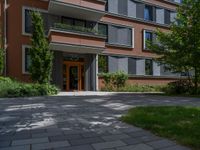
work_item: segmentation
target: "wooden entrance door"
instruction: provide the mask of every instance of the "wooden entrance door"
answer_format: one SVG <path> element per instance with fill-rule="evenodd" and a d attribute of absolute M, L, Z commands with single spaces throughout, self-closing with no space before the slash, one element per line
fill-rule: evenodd
<path fill-rule="evenodd" d="M 84 90 L 84 85 L 85 87 L 84 82 L 85 78 L 84 77 L 84 62 L 79 62 L 65 61 L 64 64 L 63 76 L 64 80 L 64 89 L 66 89 L 66 91 L 79 91 Z"/>

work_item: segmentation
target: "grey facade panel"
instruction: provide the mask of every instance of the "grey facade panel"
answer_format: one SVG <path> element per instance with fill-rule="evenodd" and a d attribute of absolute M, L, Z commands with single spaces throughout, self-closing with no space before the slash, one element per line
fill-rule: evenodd
<path fill-rule="evenodd" d="M 126 15 L 127 17 L 128 7 L 128 0 L 118 0 L 118 12 L 119 14 Z"/>
<path fill-rule="evenodd" d="M 118 60 L 118 71 L 123 71 L 123 72 L 128 74 L 128 58 L 126 57 L 119 57 Z"/>
<path fill-rule="evenodd" d="M 61 89 L 63 89 L 62 85 L 63 87 L 63 53 L 61 52 L 54 52 L 53 68 L 52 75 L 52 80 L 53 84 L 54 84 Z"/>
<path fill-rule="evenodd" d="M 108 11 L 112 13 L 118 14 L 118 0 L 108 0 Z"/>
<path fill-rule="evenodd" d="M 111 44 L 116 43 L 118 36 L 117 28 L 114 26 L 109 25 L 108 28 L 108 42 Z"/>
<path fill-rule="evenodd" d="M 128 58 L 128 74 L 136 75 L 136 59 L 134 58 Z"/>
<path fill-rule="evenodd" d="M 163 24 L 165 23 L 165 13 L 164 9 L 160 8 L 156 8 L 156 23 Z"/>
<path fill-rule="evenodd" d="M 136 3 L 132 0 L 128 0 L 128 16 L 134 18 L 136 18 Z"/>
<path fill-rule="evenodd" d="M 136 3 L 136 17 L 142 19 L 144 19 L 144 12 L 145 4 L 141 3 Z"/>
<path fill-rule="evenodd" d="M 153 62 L 153 76 L 160 76 L 160 67 L 158 63 L 157 62 Z"/>
<path fill-rule="evenodd" d="M 136 75 L 145 75 L 145 59 L 137 59 L 136 62 Z"/>
<path fill-rule="evenodd" d="M 109 56 L 108 59 L 108 71 L 112 73 L 113 72 L 119 71 L 118 70 L 118 58 L 117 57 Z"/>

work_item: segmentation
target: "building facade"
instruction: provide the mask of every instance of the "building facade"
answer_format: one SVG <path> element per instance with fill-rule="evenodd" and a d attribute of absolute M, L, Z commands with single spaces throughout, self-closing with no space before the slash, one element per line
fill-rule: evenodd
<path fill-rule="evenodd" d="M 180 75 L 168 71 L 165 66 L 153 61 L 156 56 L 146 47 L 146 40 L 154 41 L 156 37 L 154 31 L 158 28 L 164 31 L 169 31 L 169 24 L 173 22 L 176 15 L 176 9 L 182 0 L 3 0 L 0 2 L 1 12 L 0 16 L 1 22 L 1 34 L 4 39 L 4 47 L 6 50 L 6 67 L 5 72 L 7 76 L 15 78 L 22 81 L 31 81 L 29 72 L 28 72 L 31 61 L 29 50 L 31 46 L 31 40 L 32 26 L 30 14 L 31 11 L 39 11 L 42 15 L 44 22 L 44 29 L 49 42 L 50 49 L 54 52 L 54 63 L 52 77 L 52 82 L 65 91 L 76 90 L 97 90 L 103 86 L 103 84 L 100 73 L 122 71 L 129 75 L 129 83 L 148 84 L 164 84 L 176 80 Z"/>

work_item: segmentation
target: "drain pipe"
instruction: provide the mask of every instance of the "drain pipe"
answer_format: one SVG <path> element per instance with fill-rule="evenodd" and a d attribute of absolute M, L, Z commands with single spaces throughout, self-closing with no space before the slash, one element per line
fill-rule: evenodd
<path fill-rule="evenodd" d="M 3 37 L 4 44 L 4 48 L 3 46 L 5 54 L 4 57 L 4 74 L 6 77 L 7 73 L 7 0 L 4 0 L 4 39 Z"/>

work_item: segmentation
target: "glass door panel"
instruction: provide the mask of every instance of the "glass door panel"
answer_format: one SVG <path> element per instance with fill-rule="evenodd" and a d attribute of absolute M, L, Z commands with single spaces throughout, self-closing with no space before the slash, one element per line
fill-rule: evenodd
<path fill-rule="evenodd" d="M 70 78 L 69 85 L 69 90 L 78 90 L 79 80 L 78 70 L 78 66 L 70 66 L 69 69 L 69 80 Z"/>

